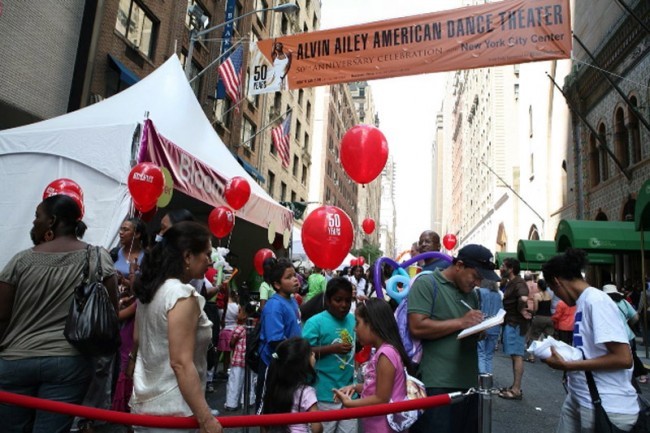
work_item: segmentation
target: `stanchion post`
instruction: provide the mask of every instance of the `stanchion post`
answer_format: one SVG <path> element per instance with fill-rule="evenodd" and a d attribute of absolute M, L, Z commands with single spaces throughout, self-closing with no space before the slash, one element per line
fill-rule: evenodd
<path fill-rule="evenodd" d="M 479 397 L 479 433 L 491 433 L 492 419 L 492 395 L 491 391 L 493 384 L 493 376 L 490 374 L 479 374 L 479 387 L 478 391 Z"/>

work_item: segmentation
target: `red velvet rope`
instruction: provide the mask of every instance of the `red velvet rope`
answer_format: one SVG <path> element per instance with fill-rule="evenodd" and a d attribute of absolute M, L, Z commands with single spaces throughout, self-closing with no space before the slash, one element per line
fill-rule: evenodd
<path fill-rule="evenodd" d="M 376 416 L 417 409 L 424 409 L 451 404 L 452 394 L 442 394 L 420 399 L 355 408 L 330 411 L 306 412 L 286 414 L 231 416 L 217 418 L 224 428 L 263 426 L 297 424 Z M 75 416 L 87 419 L 103 420 L 109 423 L 173 429 L 198 428 L 196 417 L 182 417 L 139 415 L 53 401 L 23 395 L 0 391 L 0 403 L 4 403 Z"/>

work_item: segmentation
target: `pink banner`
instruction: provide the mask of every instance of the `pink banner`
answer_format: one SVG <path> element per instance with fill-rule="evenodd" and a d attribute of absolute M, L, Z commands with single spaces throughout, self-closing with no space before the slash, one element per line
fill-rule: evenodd
<path fill-rule="evenodd" d="M 147 119 L 144 125 L 141 147 L 139 155 L 142 159 L 137 162 L 151 162 L 168 169 L 173 180 L 174 189 L 212 206 L 228 206 L 224 196 L 224 190 L 229 179 L 208 165 L 158 133 L 152 121 Z M 271 199 L 253 193 L 246 205 L 236 212 L 236 216 L 262 227 L 267 228 L 271 225 L 276 233 L 282 233 L 291 229 L 293 220 L 291 211 Z"/>

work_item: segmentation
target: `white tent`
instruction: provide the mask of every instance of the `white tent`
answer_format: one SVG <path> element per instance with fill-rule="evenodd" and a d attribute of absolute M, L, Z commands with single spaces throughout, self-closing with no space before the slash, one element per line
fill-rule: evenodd
<path fill-rule="evenodd" d="M 29 232 L 35 208 L 40 201 L 46 185 L 55 179 L 63 177 L 75 180 L 83 188 L 86 212 L 84 220 L 90 228 L 84 239 L 92 243 L 108 246 L 114 244 L 120 223 L 129 211 L 130 199 L 126 183 L 137 149 L 140 125 L 148 115 L 160 134 L 225 179 L 240 175 L 248 180 L 252 190 L 251 199 L 236 215 L 241 218 L 261 227 L 273 226 L 279 234 L 291 229 L 292 213 L 274 201 L 248 174 L 237 162 L 211 126 L 186 79 L 177 57 L 173 55 L 169 60 L 140 82 L 126 90 L 101 102 L 65 115 L 33 124 L 0 132 L 0 210 L 3 216 L 0 225 L 3 240 L 0 249 L 0 268 L 17 252 L 30 246 Z M 215 197 L 215 202 L 222 202 L 224 197 Z"/>

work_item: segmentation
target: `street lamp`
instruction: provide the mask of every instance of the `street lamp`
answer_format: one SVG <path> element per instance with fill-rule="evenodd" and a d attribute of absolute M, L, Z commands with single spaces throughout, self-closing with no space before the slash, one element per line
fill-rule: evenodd
<path fill-rule="evenodd" d="M 188 50 L 185 67 L 185 72 L 188 79 L 190 78 L 192 57 L 193 57 L 194 43 L 202 36 L 255 13 L 268 11 L 288 13 L 294 13 L 299 11 L 299 5 L 292 3 L 285 3 L 272 7 L 259 9 L 251 11 L 209 28 L 201 30 L 197 30 L 196 26 L 192 26 Z M 198 23 L 201 24 L 207 25 L 207 21 L 201 17 L 197 17 L 196 10 L 190 12 Z"/>

